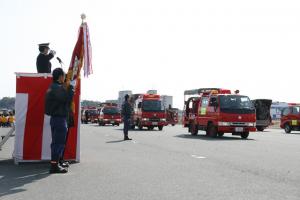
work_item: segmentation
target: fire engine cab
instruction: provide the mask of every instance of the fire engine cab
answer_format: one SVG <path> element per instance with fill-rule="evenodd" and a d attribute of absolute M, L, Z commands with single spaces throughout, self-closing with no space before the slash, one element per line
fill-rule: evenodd
<path fill-rule="evenodd" d="M 134 110 L 133 120 L 132 129 L 136 126 L 141 130 L 145 127 L 146 127 L 150 130 L 154 130 L 154 127 L 158 127 L 159 131 L 163 130 L 163 127 L 168 125 L 166 121 L 166 113 L 164 108 L 163 108 L 161 99 L 160 95 L 152 94 L 142 94 L 138 95 L 132 95 L 131 98 L 132 103 Z"/>
<path fill-rule="evenodd" d="M 239 90 L 233 95 L 230 90 L 217 88 L 201 88 L 199 89 L 185 91 L 184 94 L 185 103 L 183 117 L 183 123 L 184 127 L 188 127 L 189 132 L 193 135 L 197 135 L 199 130 L 206 131 L 206 135 L 213 137 L 222 136 L 226 133 L 232 133 L 232 135 L 238 135 L 245 139 L 248 137 L 249 133 L 256 131 L 256 118 L 255 109 L 251 101 L 248 96 L 239 95 Z"/>

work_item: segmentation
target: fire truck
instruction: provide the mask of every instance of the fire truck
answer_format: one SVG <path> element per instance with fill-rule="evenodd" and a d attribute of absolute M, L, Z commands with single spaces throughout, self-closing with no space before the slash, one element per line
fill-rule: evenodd
<path fill-rule="evenodd" d="M 89 106 L 87 107 L 82 107 L 81 110 L 81 122 L 87 124 L 89 122 L 93 123 L 97 123 L 98 121 L 98 116 L 97 109 L 98 108 Z"/>
<path fill-rule="evenodd" d="M 189 132 L 193 135 L 197 135 L 199 130 L 206 131 L 206 135 L 213 137 L 221 137 L 226 133 L 232 133 L 232 135 L 238 135 L 245 139 L 249 136 L 249 132 L 256 132 L 256 115 L 254 106 L 248 96 L 238 95 L 239 91 L 232 95 L 231 90 L 216 88 L 201 88 L 199 89 L 185 91 L 184 94 L 185 103 L 183 117 L 183 123 L 184 127 L 188 127 Z"/>
<path fill-rule="evenodd" d="M 119 126 L 122 121 L 121 118 L 121 113 L 117 106 L 117 104 L 110 103 L 100 104 L 100 109 L 98 110 L 99 114 L 98 120 L 99 126 L 105 126 L 106 124 L 110 124 L 114 126 L 114 125 Z"/>
<path fill-rule="evenodd" d="M 167 126 L 166 117 L 166 113 L 164 109 L 163 108 L 161 99 L 160 95 L 154 94 L 134 94 L 136 95 L 131 95 L 131 96 L 130 100 L 133 107 L 133 111 L 132 126 L 131 128 L 134 129 L 136 125 L 142 131 L 143 127 L 147 127 L 149 131 L 150 130 L 153 130 L 157 126 L 160 131 L 163 130 L 163 126 Z"/>
<path fill-rule="evenodd" d="M 176 126 L 174 125 L 178 124 L 178 109 L 176 108 L 169 108 L 167 109 L 166 110 L 166 120 L 169 125 L 171 124 L 172 126 Z"/>
<path fill-rule="evenodd" d="M 282 115 L 281 120 L 280 127 L 285 130 L 286 133 L 290 133 L 293 131 L 300 131 L 300 104 L 292 103 L 293 104 L 289 104 L 289 106 L 282 111 Z"/>

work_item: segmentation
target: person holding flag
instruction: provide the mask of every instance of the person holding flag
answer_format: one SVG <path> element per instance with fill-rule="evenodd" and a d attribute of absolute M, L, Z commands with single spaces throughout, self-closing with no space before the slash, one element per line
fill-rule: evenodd
<path fill-rule="evenodd" d="M 67 166 L 68 168 L 68 163 L 62 162 L 64 150 L 65 150 L 66 139 L 68 130 L 68 124 L 67 120 L 69 115 L 70 110 L 70 103 L 72 100 L 74 93 L 73 89 L 76 82 L 73 80 L 67 89 L 64 84 L 65 80 L 65 75 L 64 71 L 60 68 L 56 68 L 52 74 L 53 78 L 53 82 L 50 86 L 46 94 L 45 110 L 45 114 L 50 116 L 50 122 L 52 139 L 51 148 L 51 162 L 50 173 L 67 173 L 68 171 Z"/>

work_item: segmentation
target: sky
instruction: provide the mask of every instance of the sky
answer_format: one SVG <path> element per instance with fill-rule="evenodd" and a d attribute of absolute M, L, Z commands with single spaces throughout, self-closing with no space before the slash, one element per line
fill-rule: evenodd
<path fill-rule="evenodd" d="M 81 23 L 80 16 L 82 12 L 86 14 L 90 32 L 93 51 L 93 64 L 94 74 L 82 80 L 82 99 L 103 101 L 107 99 L 117 99 L 119 90 L 131 90 L 135 93 L 143 93 L 150 89 L 157 89 L 159 94 L 172 95 L 174 99 L 174 107 L 183 108 L 183 90 L 207 87 L 220 87 L 234 90 L 239 89 L 243 95 L 248 95 L 251 99 L 262 98 L 269 98 L 274 100 L 290 102 L 300 102 L 299 82 L 300 50 L 300 1 L 280 0 L 209 0 L 153 0 L 149 1 L 141 0 L 63 0 L 0 0 L 0 14 L 1 20 L 0 45 L 0 98 L 6 96 L 15 96 L 15 72 L 36 72 L 36 58 L 39 52 L 37 44 L 46 42 L 50 42 L 50 48 L 55 50 L 65 64 L 64 69 L 67 70 L 75 44 L 79 27 Z M 60 66 L 56 59 L 52 59 L 52 69 Z"/>

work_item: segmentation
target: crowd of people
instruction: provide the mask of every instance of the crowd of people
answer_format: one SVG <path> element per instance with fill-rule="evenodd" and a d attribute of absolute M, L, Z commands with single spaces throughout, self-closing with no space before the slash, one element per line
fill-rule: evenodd
<path fill-rule="evenodd" d="M 11 127 L 13 126 L 15 122 L 15 118 L 13 114 L 9 114 L 7 115 L 5 114 L 1 114 L 0 117 L 0 127 Z"/>

